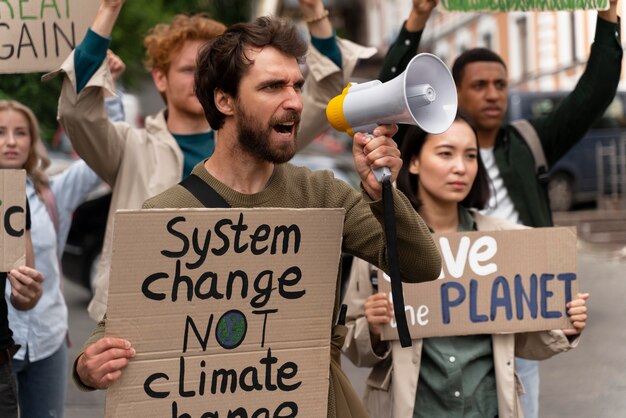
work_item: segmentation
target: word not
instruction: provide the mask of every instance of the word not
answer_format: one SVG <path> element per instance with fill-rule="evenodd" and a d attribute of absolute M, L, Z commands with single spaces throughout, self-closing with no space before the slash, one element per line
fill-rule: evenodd
<path fill-rule="evenodd" d="M 177 259 L 169 297 L 172 302 L 177 302 L 179 288 L 183 285 L 186 289 L 186 300 L 191 302 L 194 297 L 200 300 L 215 299 L 223 299 L 230 300 L 234 297 L 233 292 L 236 282 L 240 283 L 240 291 L 239 295 L 243 300 L 247 299 L 250 286 L 254 289 L 255 296 L 250 299 L 250 305 L 254 308 L 262 308 L 268 303 L 274 290 L 274 272 L 270 270 L 263 270 L 259 272 L 251 284 L 247 273 L 241 270 L 230 271 L 225 281 L 225 288 L 222 292 L 217 287 L 224 287 L 217 273 L 209 271 L 203 273 L 195 280 L 181 273 L 181 261 Z M 278 278 L 278 294 L 284 299 L 297 299 L 305 296 L 306 290 L 292 290 L 291 288 L 299 283 L 302 276 L 301 269 L 295 265 L 286 269 Z M 168 294 L 152 290 L 158 281 L 171 279 L 166 272 L 157 272 L 147 277 L 142 284 L 141 291 L 146 298 L 157 301 L 168 299 Z"/>
<path fill-rule="evenodd" d="M 236 310 L 232 310 L 222 315 L 215 328 L 215 339 L 223 348 L 230 349 L 235 348 L 242 343 L 245 338 L 247 330 L 247 321 L 244 314 Z M 182 352 L 186 353 L 188 348 L 190 329 L 204 352 L 207 349 L 210 335 L 213 327 L 214 314 L 210 314 L 205 331 L 204 336 L 201 335 L 195 321 L 191 316 L 187 315 L 185 321 L 185 328 L 183 340 L 183 347 Z M 231 329 L 222 330 L 229 319 L 232 322 Z M 223 341 L 230 339 L 232 342 L 227 344 Z"/>
<path fill-rule="evenodd" d="M 278 363 L 278 358 L 272 355 L 271 349 L 268 349 L 266 356 L 259 359 L 261 373 L 256 366 L 248 366 L 239 372 L 237 370 L 220 368 L 208 373 L 204 370 L 206 366 L 206 360 L 202 358 L 198 363 L 198 357 L 180 357 L 178 381 L 178 395 L 183 398 L 191 398 L 204 395 L 209 393 L 213 395 L 230 393 L 235 394 L 238 389 L 244 392 L 265 391 L 271 392 L 276 391 L 288 392 L 296 390 L 302 383 L 301 381 L 289 382 L 298 374 L 298 365 L 290 361 L 284 363 L 275 370 L 273 366 Z M 144 391 L 150 398 L 163 399 L 170 396 L 170 391 L 158 390 L 153 387 L 160 381 L 169 381 L 170 377 L 166 373 L 158 372 L 150 375 L 144 382 Z M 189 362 L 193 362 L 191 366 L 195 373 L 190 377 L 186 371 Z M 187 387 L 187 382 L 193 383 L 193 388 Z M 207 387 L 207 376 L 209 380 L 209 387 Z"/>
<path fill-rule="evenodd" d="M 239 407 L 233 410 L 229 410 L 226 418 L 275 418 L 296 418 L 298 411 L 298 406 L 295 402 L 287 401 L 281 403 L 276 409 L 273 414 L 270 415 L 270 411 L 266 408 L 260 408 L 253 412 L 252 415 L 248 415 L 248 411 L 244 407 Z M 172 418 L 191 418 L 191 415 L 187 413 L 178 414 L 178 406 L 175 400 L 172 404 Z M 202 414 L 200 418 L 219 418 L 220 414 L 217 411 L 213 412 L 206 412 Z"/>
<path fill-rule="evenodd" d="M 76 32 L 74 22 L 56 23 L 48 24 L 44 21 L 40 25 L 23 23 L 19 29 L 19 36 L 7 36 L 4 32 L 11 32 L 17 34 L 9 24 L 0 21 L 0 39 L 14 39 L 15 43 L 3 43 L 0 47 L 0 60 L 7 60 L 15 57 L 19 59 L 25 56 L 37 58 L 60 57 L 75 48 L 76 44 Z"/>
<path fill-rule="evenodd" d="M 24 233 L 24 229 L 15 229 L 12 224 L 11 221 L 12 216 L 16 214 L 24 214 L 25 212 L 24 208 L 17 206 L 11 206 L 6 209 L 4 215 L 3 224 L 4 230 L 9 236 L 14 237 L 21 237 Z M 4 203 L 0 200 L 0 206 Z"/>
<path fill-rule="evenodd" d="M 162 250 L 161 254 L 169 258 L 181 258 L 187 255 L 191 246 L 198 258 L 194 263 L 186 263 L 186 268 L 193 269 L 200 267 L 205 261 L 209 251 L 216 256 L 222 256 L 233 250 L 237 255 L 248 251 L 253 255 L 261 255 L 268 252 L 273 255 L 278 253 L 287 254 L 291 251 L 296 255 L 299 251 L 301 240 L 301 231 L 297 225 L 279 225 L 272 228 L 266 224 L 259 225 L 250 235 L 243 235 L 250 228 L 244 223 L 243 214 L 241 212 L 237 223 L 233 223 L 230 219 L 221 219 L 214 225 L 213 230 L 209 229 L 204 232 L 202 240 L 200 228 L 194 227 L 190 238 L 184 233 L 174 228 L 180 223 L 185 224 L 186 218 L 182 216 L 175 217 L 168 222 L 166 228 L 169 233 L 181 241 L 182 247 L 178 250 Z M 211 241 L 212 237 L 218 240 L 211 248 Z M 278 247 L 282 237 L 282 248 Z"/>
<path fill-rule="evenodd" d="M 538 280 L 536 273 L 531 275 L 529 281 L 530 290 L 526 288 L 519 274 L 515 276 L 512 287 L 507 278 L 499 275 L 491 284 L 491 294 L 489 315 L 477 311 L 477 301 L 479 281 L 475 279 L 470 280 L 468 293 L 464 284 L 459 282 L 443 282 L 440 287 L 441 297 L 442 320 L 444 324 L 449 324 L 451 320 L 451 310 L 460 306 L 466 302 L 469 296 L 468 308 L 470 321 L 474 323 L 494 321 L 501 310 L 508 321 L 513 318 L 513 308 L 515 308 L 516 319 L 523 320 L 527 310 L 531 318 L 537 319 L 539 312 L 542 318 L 562 318 L 562 312 L 548 310 L 548 300 L 554 295 L 553 291 L 548 289 L 550 284 L 555 285 L 561 283 L 565 290 L 566 303 L 572 300 L 572 282 L 576 280 L 576 273 L 563 273 L 556 275 L 556 283 L 554 274 L 543 273 Z"/>

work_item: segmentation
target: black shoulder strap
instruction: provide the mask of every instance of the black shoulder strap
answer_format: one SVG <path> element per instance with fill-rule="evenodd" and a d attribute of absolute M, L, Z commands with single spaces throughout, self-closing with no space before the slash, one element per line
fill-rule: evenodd
<path fill-rule="evenodd" d="M 536 131 L 530 122 L 525 119 L 521 119 L 510 122 L 510 124 L 521 136 L 531 151 L 535 162 L 535 171 L 537 179 L 541 186 L 548 206 L 550 205 L 550 199 L 548 190 L 549 176 L 549 169 L 541 141 Z M 550 207 L 548 207 L 548 215 L 550 224 L 553 225 L 552 213 Z"/>
<path fill-rule="evenodd" d="M 230 208 L 231 206 L 225 201 L 223 197 L 216 192 L 212 187 L 196 175 L 191 173 L 189 176 L 182 180 L 179 184 L 185 188 L 207 208 Z"/>

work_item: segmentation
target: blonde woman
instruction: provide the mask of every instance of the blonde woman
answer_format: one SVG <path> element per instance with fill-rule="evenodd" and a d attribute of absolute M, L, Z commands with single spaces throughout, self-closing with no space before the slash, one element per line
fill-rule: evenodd
<path fill-rule="evenodd" d="M 42 170 L 46 165 L 46 159 L 42 154 L 42 147 L 37 119 L 31 110 L 20 102 L 3 99 L 0 103 L 0 168 L 26 169 L 27 175 L 26 193 L 31 214 L 32 226 L 31 230 L 36 269 L 45 277 L 41 299 L 33 309 L 26 311 L 9 304 L 8 316 L 15 343 L 22 347 L 13 356 L 12 365 L 17 381 L 20 414 L 22 418 L 62 417 L 67 383 L 67 352 L 66 337 L 68 330 L 68 313 L 61 287 L 60 259 L 70 226 L 72 213 L 100 183 L 100 178 L 80 159 L 62 172 L 50 178 Z M 7 285 L 4 296 L 9 299 L 11 290 Z"/>

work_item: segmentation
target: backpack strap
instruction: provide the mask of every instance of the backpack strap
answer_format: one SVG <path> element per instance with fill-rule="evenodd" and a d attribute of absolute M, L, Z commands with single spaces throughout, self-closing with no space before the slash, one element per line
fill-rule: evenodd
<path fill-rule="evenodd" d="M 511 122 L 510 124 L 520 135 L 524 140 L 531 151 L 535 162 L 535 170 L 540 183 L 546 184 L 548 180 L 548 165 L 542 145 L 536 131 L 529 121 L 525 119 L 520 119 Z"/>
<path fill-rule="evenodd" d="M 229 208 L 231 207 L 222 196 L 217 193 L 210 185 L 194 174 L 190 174 L 189 176 L 182 180 L 179 184 L 186 189 L 207 208 Z"/>
<path fill-rule="evenodd" d="M 548 166 L 543 147 L 536 131 L 530 122 L 525 119 L 520 119 L 511 122 L 510 124 L 520 135 L 530 149 L 535 162 L 535 171 L 538 182 L 541 184 L 546 201 L 548 204 L 548 216 L 550 224 L 553 225 L 552 213 L 550 209 L 550 201 L 548 189 L 549 177 Z"/>

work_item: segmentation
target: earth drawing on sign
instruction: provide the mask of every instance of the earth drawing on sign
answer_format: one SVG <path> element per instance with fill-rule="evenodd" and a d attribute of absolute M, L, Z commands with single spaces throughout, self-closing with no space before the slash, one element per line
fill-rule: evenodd
<path fill-rule="evenodd" d="M 241 312 L 237 310 L 230 310 L 222 315 L 217 324 L 216 331 L 216 340 L 224 349 L 233 349 L 239 346 L 244 340 L 247 330 L 247 321 L 245 315 Z"/>

